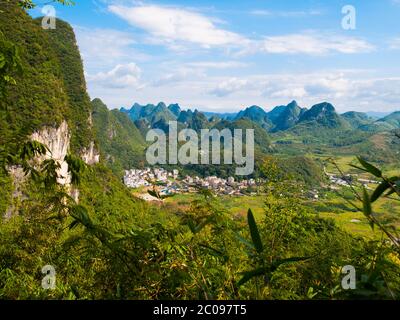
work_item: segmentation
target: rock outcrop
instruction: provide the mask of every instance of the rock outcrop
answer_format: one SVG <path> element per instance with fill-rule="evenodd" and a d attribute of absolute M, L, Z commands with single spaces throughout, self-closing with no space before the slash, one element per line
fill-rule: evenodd
<path fill-rule="evenodd" d="M 93 165 L 99 163 L 100 159 L 100 155 L 98 151 L 95 147 L 95 145 L 93 141 L 92 141 L 89 146 L 89 147 L 84 149 L 81 154 L 81 158 L 85 161 L 85 163 L 89 165 Z"/>
<path fill-rule="evenodd" d="M 68 171 L 68 165 L 64 159 L 68 152 L 70 145 L 70 140 L 71 138 L 67 122 L 64 120 L 58 128 L 45 127 L 38 131 L 34 132 L 31 136 L 31 140 L 37 141 L 45 145 L 49 150 L 43 159 L 39 159 L 40 162 L 46 159 L 52 159 L 56 161 L 61 166 L 57 173 L 58 177 L 57 182 L 62 185 L 69 186 L 71 182 L 71 177 Z"/>

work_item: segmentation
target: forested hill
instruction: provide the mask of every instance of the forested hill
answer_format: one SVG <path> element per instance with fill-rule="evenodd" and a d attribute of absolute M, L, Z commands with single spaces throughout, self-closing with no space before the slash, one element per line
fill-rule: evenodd
<path fill-rule="evenodd" d="M 108 189 L 117 194 L 113 210 L 120 210 L 118 203 L 136 201 L 125 189 L 121 181 L 104 166 L 104 162 L 111 150 L 116 149 L 125 152 L 123 148 L 128 145 L 131 151 L 143 154 L 143 140 L 133 123 L 127 120 L 125 114 L 117 115 L 106 108 L 103 121 L 101 107 L 94 110 L 87 92 L 81 57 L 72 27 L 68 23 L 57 19 L 55 30 L 44 30 L 41 26 L 41 20 L 32 18 L 14 2 L 2 2 L 0 14 L 0 45 L 1 53 L 7 54 L 6 61 L 14 59 L 9 69 L 3 68 L 1 76 L 13 81 L 2 81 L 0 105 L 0 186 L 2 193 L 0 200 L 0 216 L 16 216 L 25 211 L 33 212 L 32 205 L 45 204 L 46 198 L 37 186 L 31 187 L 29 179 L 33 177 L 42 178 L 39 165 L 35 168 L 38 172 L 25 168 L 22 173 L 20 149 L 24 151 L 26 156 L 31 156 L 37 147 L 29 150 L 25 144 L 29 141 L 37 140 L 49 148 L 49 156 L 57 162 L 44 162 L 43 166 L 47 173 L 55 169 L 58 175 L 51 180 L 63 180 L 68 185 L 69 168 L 65 159 L 70 156 L 83 160 L 88 164 L 96 166 L 90 169 L 96 171 L 89 176 L 82 176 L 82 185 L 79 189 L 79 200 L 87 205 L 89 211 L 95 210 L 91 193 L 96 191 L 96 213 L 101 215 L 103 211 L 102 206 L 107 205 L 110 200 L 103 196 Z M 117 132 L 118 139 L 109 143 L 102 141 L 102 129 L 95 125 L 114 127 Z M 104 147 L 99 157 L 99 139 Z M 119 167 L 133 165 L 133 163 L 118 163 Z M 129 139 L 138 139 L 138 144 L 133 145 Z M 37 199 L 37 203 L 29 201 L 22 201 L 22 199 Z M 10 173 L 10 167 L 15 168 Z M 48 180 L 43 184 L 48 186 Z"/>
<path fill-rule="evenodd" d="M 109 110 L 105 104 L 99 99 L 92 100 L 93 112 L 93 122 L 95 134 L 100 147 L 100 151 L 103 159 L 113 170 L 116 175 L 121 175 L 124 169 L 139 167 L 143 167 L 145 160 L 145 152 L 146 144 L 139 130 L 126 114 L 117 110 Z"/>
<path fill-rule="evenodd" d="M 57 28 L 53 30 L 43 30 L 40 25 L 40 21 L 35 21 L 25 12 L 12 2 L 2 2 L 2 12 L 0 16 L 0 29 L 5 39 L 17 48 L 22 70 L 14 76 L 16 84 L 7 87 L 2 104 L 0 122 L 2 144 L 10 143 L 18 132 L 26 136 L 45 126 L 56 127 L 66 120 L 71 132 L 71 149 L 77 153 L 88 147 L 93 137 L 91 130 L 91 107 L 89 98 L 86 92 L 86 85 L 83 74 L 82 63 L 72 28 L 64 22 L 57 20 Z"/>
<path fill-rule="evenodd" d="M 93 140 L 92 121 L 91 114 L 93 109 L 87 92 L 81 56 L 72 27 L 67 23 L 59 19 L 55 30 L 49 30 L 45 32 L 49 37 L 50 43 L 56 54 L 60 64 L 62 72 L 61 74 L 68 100 L 68 108 L 65 116 L 69 119 L 69 124 L 73 132 L 71 144 L 74 149 L 88 145 Z M 41 18 L 34 21 L 41 25 Z"/>

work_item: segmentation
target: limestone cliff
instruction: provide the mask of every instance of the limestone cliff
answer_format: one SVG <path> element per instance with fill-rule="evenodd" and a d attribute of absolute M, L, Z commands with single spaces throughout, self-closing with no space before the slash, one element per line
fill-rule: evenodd
<path fill-rule="evenodd" d="M 31 136 L 31 140 L 37 141 L 45 145 L 49 150 L 44 158 L 47 159 L 52 159 L 56 161 L 61 166 L 57 173 L 58 175 L 58 183 L 62 185 L 70 185 L 71 179 L 70 175 L 68 172 L 68 164 L 63 160 L 68 153 L 70 146 L 71 135 L 70 134 L 67 122 L 64 120 L 58 128 L 45 127 L 42 129 L 33 133 Z"/>
<path fill-rule="evenodd" d="M 92 141 L 89 146 L 88 148 L 84 148 L 81 154 L 81 158 L 85 161 L 86 164 L 91 165 L 98 163 L 99 163 L 100 159 L 100 155 L 98 151 L 95 147 L 95 145 L 93 141 Z"/>

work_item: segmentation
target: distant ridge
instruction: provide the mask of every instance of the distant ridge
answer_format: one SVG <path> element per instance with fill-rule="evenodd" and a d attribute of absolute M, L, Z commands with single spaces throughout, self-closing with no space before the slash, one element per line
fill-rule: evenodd
<path fill-rule="evenodd" d="M 339 114 L 331 103 L 325 102 L 314 105 L 309 108 L 300 107 L 296 101 L 292 101 L 287 105 L 283 105 L 275 107 L 270 111 L 266 111 L 262 107 L 255 105 L 250 106 L 236 113 L 201 112 L 201 111 L 182 108 L 178 103 L 167 105 L 163 102 L 156 104 L 141 105 L 136 103 L 129 109 L 121 108 L 120 111 L 127 114 L 135 123 L 141 131 L 153 128 L 167 129 L 169 121 L 173 120 L 178 121 L 181 127 L 191 128 L 198 131 L 202 128 L 210 128 L 222 121 L 228 121 L 232 122 L 243 119 L 246 119 L 256 124 L 268 132 L 277 132 L 299 128 L 301 127 L 311 129 L 315 127 L 327 129 L 344 130 L 360 130 L 370 132 L 377 132 L 388 131 L 400 128 L 400 124 L 398 120 L 398 113 L 387 114 L 383 117 L 379 119 L 371 117 L 369 113 L 351 111 Z"/>

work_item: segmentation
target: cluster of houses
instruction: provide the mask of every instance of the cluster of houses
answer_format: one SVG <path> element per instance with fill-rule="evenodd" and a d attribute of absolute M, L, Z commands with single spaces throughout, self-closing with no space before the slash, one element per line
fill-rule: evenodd
<path fill-rule="evenodd" d="M 350 183 L 353 184 L 357 182 L 368 189 L 370 184 L 379 184 L 379 182 L 374 180 L 358 178 L 358 174 L 347 174 L 343 176 L 337 176 L 333 174 L 327 173 L 326 173 L 329 179 L 331 184 L 331 189 L 333 184 L 334 185 L 340 186 L 349 187 Z"/>
<path fill-rule="evenodd" d="M 239 195 L 243 194 L 243 190 L 247 189 L 250 187 L 256 187 L 262 183 L 261 179 L 258 180 L 252 179 L 237 181 L 232 177 L 226 179 L 213 176 L 208 177 L 204 178 L 187 176 L 181 181 L 185 186 L 191 188 L 197 188 L 199 187 L 212 190 L 217 194 L 235 195 Z"/>
<path fill-rule="evenodd" d="M 174 169 L 171 173 L 162 168 L 156 168 L 154 169 L 148 168 L 144 169 L 136 169 L 126 170 L 123 180 L 125 185 L 130 188 L 134 188 L 147 187 L 153 185 L 153 182 L 158 182 L 167 183 L 177 179 L 179 175 L 179 171 Z"/>
<path fill-rule="evenodd" d="M 331 184 L 335 185 L 344 186 L 349 186 L 349 182 L 353 181 L 352 180 L 351 176 L 343 176 L 345 177 L 336 176 L 332 174 L 328 174 L 329 179 Z"/>
<path fill-rule="evenodd" d="M 151 187 L 155 184 L 161 185 L 160 192 L 162 194 L 197 192 L 199 188 L 203 188 L 213 190 L 216 194 L 239 195 L 243 194 L 243 190 L 258 186 L 264 181 L 252 179 L 237 181 L 232 177 L 226 179 L 213 176 L 204 178 L 187 176 L 183 179 L 179 179 L 179 170 L 174 170 L 171 172 L 161 168 L 147 168 L 145 169 L 136 169 L 126 170 L 123 180 L 126 186 L 134 189 L 144 187 Z"/>
<path fill-rule="evenodd" d="M 143 187 L 151 189 L 156 185 L 159 192 L 163 195 L 179 193 L 195 193 L 200 189 L 209 189 L 218 195 L 230 195 L 239 196 L 246 193 L 254 194 L 258 186 L 262 185 L 265 181 L 261 179 L 252 179 L 236 181 L 234 177 L 230 177 L 226 179 L 215 176 L 211 176 L 203 178 L 197 176 L 193 177 L 189 176 L 182 178 L 179 177 L 179 170 L 168 171 L 162 168 L 146 168 L 144 169 L 136 169 L 126 170 L 123 180 L 125 185 L 130 188 L 135 189 Z M 368 188 L 368 184 L 378 184 L 379 182 L 365 179 L 361 179 L 356 175 L 352 175 L 348 174 L 343 176 L 339 176 L 325 172 L 330 181 L 330 189 L 336 189 L 342 186 L 349 186 L 349 182 L 356 182 Z M 307 197 L 311 199 L 318 200 L 320 196 L 317 189 L 307 191 Z"/>

